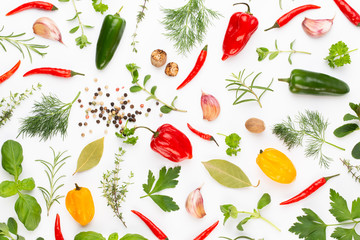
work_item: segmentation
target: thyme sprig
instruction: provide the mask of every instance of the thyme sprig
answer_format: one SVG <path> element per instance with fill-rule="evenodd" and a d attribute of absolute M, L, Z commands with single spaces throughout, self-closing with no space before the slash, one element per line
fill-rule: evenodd
<path fill-rule="evenodd" d="M 67 151 L 55 153 L 54 148 L 50 147 L 53 153 L 53 159 L 54 159 L 52 163 L 49 162 L 44 160 L 36 160 L 36 161 L 41 163 L 42 164 L 46 167 L 45 172 L 48 178 L 49 182 L 49 190 L 45 188 L 40 186 L 38 187 L 42 193 L 44 199 L 46 204 L 47 210 L 47 216 L 49 216 L 50 209 L 55 202 L 59 203 L 60 205 L 59 199 L 63 198 L 65 196 L 61 195 L 56 195 L 56 193 L 60 188 L 64 186 L 64 184 L 57 185 L 60 179 L 65 177 L 65 175 L 62 175 L 58 177 L 57 174 L 62 167 L 64 166 L 65 162 L 65 160 L 69 158 L 70 156 L 63 157 L 63 154 Z"/>
<path fill-rule="evenodd" d="M 23 48 L 25 48 L 29 56 L 31 62 L 32 62 L 32 58 L 31 51 L 36 53 L 43 57 L 47 53 L 40 52 L 39 48 L 40 49 L 44 49 L 48 47 L 47 45 L 43 45 L 28 43 L 34 39 L 34 37 L 30 38 L 23 39 L 19 39 L 19 37 L 21 37 L 25 35 L 25 33 L 16 34 L 12 33 L 11 34 L 2 36 L 0 36 L 0 45 L 6 53 L 7 50 L 3 42 L 7 42 L 17 48 L 21 53 L 23 57 L 24 58 L 25 58 L 25 54 Z M 4 29 L 4 25 L 0 30 L 1 33 Z"/>
<path fill-rule="evenodd" d="M 256 101 L 262 109 L 262 105 L 260 101 L 262 97 L 266 91 L 273 91 L 270 87 L 273 81 L 273 78 L 270 83 L 267 87 L 266 87 L 254 85 L 256 80 L 261 73 L 256 74 L 252 81 L 250 85 L 249 85 L 245 82 L 254 72 L 251 73 L 245 77 L 244 76 L 245 72 L 245 68 L 244 70 L 240 71 L 238 75 L 237 75 L 233 73 L 232 74 L 233 79 L 226 79 L 225 81 L 231 82 L 225 87 L 230 91 L 235 91 L 236 95 L 235 102 L 234 100 L 233 105 L 235 105 L 246 102 L 255 101 Z M 253 98 L 242 99 L 246 94 L 250 94 L 253 95 Z M 259 89 L 264 91 L 259 95 L 255 93 L 254 89 Z"/>
<path fill-rule="evenodd" d="M 214 11 L 206 7 L 203 0 L 189 0 L 185 5 L 179 8 L 175 9 L 162 9 L 165 15 L 162 22 L 166 30 L 165 36 L 169 38 L 174 42 L 174 46 L 178 53 L 185 55 L 191 51 L 193 47 L 202 43 L 205 37 L 207 30 L 213 19 L 219 19 L 222 15 L 216 11 Z"/>
<path fill-rule="evenodd" d="M 133 52 L 137 53 L 136 44 L 139 43 L 136 39 L 137 35 L 138 35 L 137 32 L 140 22 L 141 23 L 145 16 L 145 10 L 147 9 L 146 4 L 150 0 L 144 0 L 144 1 L 143 5 L 140 5 L 141 10 L 138 13 L 136 19 L 137 20 L 135 30 L 132 36 L 132 40 L 133 38 L 131 45 L 133 48 Z"/>
<path fill-rule="evenodd" d="M 14 94 L 10 92 L 9 96 L 5 98 L 2 98 L 0 102 L 0 114 L 1 112 L 0 119 L 0 128 L 8 121 L 9 121 L 12 116 L 14 110 L 15 110 L 16 106 L 20 105 L 20 103 L 26 99 L 31 95 L 33 95 L 33 92 L 40 90 L 42 86 L 39 82 L 36 87 L 32 86 L 30 89 L 26 89 L 24 93 L 14 93 Z"/>
<path fill-rule="evenodd" d="M 134 84 L 130 89 L 131 92 L 136 92 L 143 91 L 149 94 L 150 96 L 145 100 L 147 101 L 153 99 L 159 102 L 164 105 L 160 108 L 161 112 L 165 114 L 172 112 L 170 111 L 186 112 L 186 110 L 182 110 L 175 107 L 175 101 L 177 100 L 177 96 L 176 95 L 171 103 L 172 104 L 168 104 L 156 97 L 155 93 L 157 89 L 157 86 L 153 86 L 150 91 L 145 88 L 146 83 L 147 83 L 149 79 L 150 81 L 151 75 L 146 75 L 144 78 L 143 85 L 139 85 L 139 76 L 138 69 L 141 69 L 136 64 L 132 63 L 131 64 L 127 64 L 126 67 L 128 69 L 132 76 L 132 83 Z"/>
<path fill-rule="evenodd" d="M 285 145 L 287 146 L 289 150 L 293 148 L 298 146 L 302 146 L 305 137 L 306 139 L 305 144 L 306 142 L 305 153 L 306 157 L 318 158 L 320 166 L 327 168 L 329 167 L 330 162 L 332 159 L 324 154 L 322 150 L 322 147 L 324 143 L 328 144 L 341 150 L 345 151 L 345 149 L 335 145 L 325 140 L 325 132 L 327 128 L 328 123 L 319 112 L 315 111 L 306 110 L 305 113 L 300 113 L 296 116 L 294 121 L 289 115 L 286 120 L 279 124 L 275 124 L 273 128 L 273 132 L 279 139 L 283 140 Z"/>
<path fill-rule="evenodd" d="M 122 156 L 125 154 L 125 150 L 119 147 L 119 153 L 115 153 L 115 169 L 110 171 L 110 170 L 103 174 L 103 179 L 101 182 L 101 186 L 103 194 L 102 196 L 107 199 L 107 205 L 111 207 L 116 217 L 120 219 L 124 226 L 127 227 L 123 217 L 123 213 L 120 211 L 122 203 L 126 200 L 126 194 L 128 191 L 128 186 L 131 184 L 130 179 L 134 176 L 131 171 L 127 182 L 122 182 L 121 186 L 119 183 L 120 177 L 119 178 L 120 168 L 120 163 L 123 162 Z"/>
<path fill-rule="evenodd" d="M 292 64 L 292 62 L 291 58 L 293 54 L 299 53 L 306 54 L 310 55 L 312 53 L 308 52 L 295 50 L 293 48 L 295 41 L 295 40 L 290 43 L 290 50 L 286 51 L 282 50 L 279 50 L 277 43 L 277 40 L 275 40 L 275 51 L 268 51 L 270 50 L 264 47 L 257 48 L 256 51 L 258 54 L 258 61 L 262 61 L 263 60 L 268 56 L 269 56 L 269 60 L 273 60 L 275 58 L 281 53 L 289 53 L 288 60 L 289 63 Z"/>
<path fill-rule="evenodd" d="M 360 165 L 352 165 L 350 161 L 345 159 L 340 159 L 340 160 L 347 169 L 349 174 L 351 175 L 355 182 L 356 182 L 360 183 Z"/>
<path fill-rule="evenodd" d="M 73 21 L 77 19 L 78 21 L 78 26 L 75 27 L 70 30 L 69 32 L 72 34 L 76 33 L 80 28 L 81 32 L 81 35 L 75 39 L 76 45 L 80 47 L 81 50 L 83 48 L 90 44 L 92 43 L 90 42 L 89 42 L 84 30 L 86 28 L 93 28 L 93 26 L 83 24 L 80 18 L 80 14 L 82 14 L 82 12 L 79 12 L 77 9 L 75 2 L 75 0 L 72 0 L 73 6 L 75 11 L 75 15 L 73 18 L 66 20 L 69 21 Z"/>
<path fill-rule="evenodd" d="M 22 124 L 20 128 L 19 135 L 27 136 L 32 137 L 38 136 L 45 141 L 59 133 L 60 133 L 63 138 L 66 136 L 68 125 L 68 121 L 71 108 L 73 104 L 78 98 L 81 92 L 79 92 L 75 98 L 71 103 L 64 103 L 56 96 L 51 94 L 47 96 L 43 95 L 41 102 L 35 102 L 32 112 L 34 115 L 26 118 L 22 120 Z"/>

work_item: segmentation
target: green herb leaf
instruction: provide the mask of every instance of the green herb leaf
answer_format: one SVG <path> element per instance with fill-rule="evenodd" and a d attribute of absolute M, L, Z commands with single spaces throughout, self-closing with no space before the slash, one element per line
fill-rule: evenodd
<path fill-rule="evenodd" d="M 173 109 L 165 105 L 163 105 L 160 109 L 161 112 L 165 114 L 170 113 Z"/>
<path fill-rule="evenodd" d="M 82 232 L 76 235 L 74 239 L 75 240 L 107 240 L 99 233 L 98 233 L 91 231 L 87 231 L 89 232 Z"/>
<path fill-rule="evenodd" d="M 268 193 L 264 193 L 266 194 L 263 194 L 261 198 L 259 200 L 257 205 L 257 209 L 261 209 L 268 205 L 269 203 L 270 205 L 271 199 L 271 198 L 269 194 Z"/>
<path fill-rule="evenodd" d="M 104 137 L 99 139 L 88 144 L 82 151 L 78 159 L 77 166 L 75 173 L 73 175 L 78 172 L 82 172 L 90 169 L 96 166 L 100 161 L 103 153 L 104 145 Z"/>
<path fill-rule="evenodd" d="M 153 86 L 150 91 L 152 95 L 156 95 L 155 94 L 157 87 L 158 86 Z"/>
<path fill-rule="evenodd" d="M 360 118 L 351 114 L 345 114 L 343 118 L 344 121 L 356 120 L 360 120 Z"/>
<path fill-rule="evenodd" d="M 9 229 L 9 233 L 10 232 L 13 234 L 17 235 L 18 230 L 18 226 L 16 220 L 14 218 L 10 217 L 7 222 L 7 225 Z"/>
<path fill-rule="evenodd" d="M 346 124 L 342 126 L 341 126 L 334 130 L 334 134 L 335 136 L 340 138 L 345 136 L 359 129 L 359 126 L 357 124 L 349 123 L 351 124 Z"/>
<path fill-rule="evenodd" d="M 137 92 L 138 92 L 142 90 L 142 87 L 136 85 L 131 87 L 130 88 L 130 92 L 134 92 L 132 93 Z"/>
<path fill-rule="evenodd" d="M 360 218 L 360 198 L 355 199 L 357 200 L 353 200 L 352 205 L 351 212 L 351 216 L 353 219 Z"/>
<path fill-rule="evenodd" d="M 175 188 L 178 183 L 178 180 L 176 180 L 179 176 L 179 175 L 181 168 L 182 167 L 178 166 L 177 167 L 166 169 L 166 167 L 164 167 L 160 170 L 159 175 L 159 177 L 155 185 L 150 194 L 155 193 L 156 193 L 165 189 L 171 188 Z"/>
<path fill-rule="evenodd" d="M 121 240 L 149 240 L 140 235 L 136 234 L 127 234 L 120 239 Z"/>
<path fill-rule="evenodd" d="M 143 191 L 144 189 L 145 193 L 150 194 L 151 188 L 152 190 L 153 185 L 155 182 L 155 177 L 152 171 L 150 170 L 149 169 L 148 176 L 147 184 L 143 184 L 142 187 L 143 185 Z"/>
<path fill-rule="evenodd" d="M 119 238 L 119 237 L 118 233 L 112 233 L 108 238 L 108 240 L 118 240 Z"/>
<path fill-rule="evenodd" d="M 19 189 L 20 190 L 30 191 L 34 189 L 35 187 L 35 182 L 33 178 L 28 178 L 21 180 L 18 187 Z"/>
<path fill-rule="evenodd" d="M 31 196 L 26 194 L 21 194 L 17 200 L 15 204 L 15 210 L 19 219 L 24 225 L 27 230 L 32 231 L 36 229 L 40 222 L 41 218 L 41 213 L 42 211 L 40 206 L 34 197 Z"/>
<path fill-rule="evenodd" d="M 349 64 L 351 63 L 351 59 L 349 53 L 353 51 L 357 50 L 357 49 L 349 51 L 349 49 L 347 45 L 344 42 L 340 41 L 339 41 L 331 46 L 329 50 L 329 55 L 325 58 L 324 59 L 328 61 L 328 65 L 332 68 L 344 66 L 345 64 Z"/>
<path fill-rule="evenodd" d="M 239 231 L 243 231 L 244 229 L 243 230 L 243 225 L 247 223 L 252 217 L 247 217 L 245 218 L 239 222 L 239 223 L 236 227 Z"/>
<path fill-rule="evenodd" d="M 335 217 L 338 222 L 344 222 L 342 221 L 352 220 L 352 217 L 350 212 L 348 208 L 346 200 L 338 193 L 335 190 L 331 189 L 330 190 L 331 209 L 329 210 L 334 217 Z"/>
<path fill-rule="evenodd" d="M 124 143 L 132 145 L 135 145 L 136 144 L 139 137 L 137 136 L 133 137 L 129 137 L 125 140 L 122 142 Z"/>
<path fill-rule="evenodd" d="M 272 60 L 278 56 L 279 52 L 277 51 L 278 52 L 274 52 L 270 54 L 269 59 L 270 60 Z"/>
<path fill-rule="evenodd" d="M 358 159 L 360 159 L 360 142 L 356 144 L 352 150 L 352 153 L 351 153 L 353 157 L 353 158 Z"/>
<path fill-rule="evenodd" d="M 231 217 L 233 218 L 237 218 L 238 214 L 237 208 L 234 205 L 230 204 L 225 204 L 227 205 L 222 205 L 221 204 L 220 209 L 224 216 L 224 219 L 223 224 L 225 224 L 227 220 Z"/>
<path fill-rule="evenodd" d="M 102 0 L 98 1 L 99 0 L 92 0 L 92 4 L 95 11 L 97 12 L 101 12 L 101 14 L 102 14 L 108 10 L 108 5 L 102 3 Z"/>
<path fill-rule="evenodd" d="M 7 140 L 3 145 L 1 150 L 2 158 L 2 166 L 5 171 L 14 176 L 15 179 L 19 179 L 18 178 L 22 172 L 22 166 L 21 166 L 23 159 L 23 151 L 22 147 L 18 142 L 11 140 Z"/>
<path fill-rule="evenodd" d="M 144 88 L 146 84 L 149 79 L 150 81 L 151 75 L 146 75 L 144 78 L 144 83 L 143 81 Z"/>
<path fill-rule="evenodd" d="M 68 32 L 72 33 L 75 33 L 79 28 L 79 26 L 77 26 L 73 28 Z"/>
<path fill-rule="evenodd" d="M 233 155 L 237 156 L 237 153 L 241 151 L 241 148 L 239 146 L 241 138 L 238 134 L 234 133 L 233 133 L 225 137 L 225 142 L 229 147 L 226 151 L 227 155 L 231 156 Z"/>
<path fill-rule="evenodd" d="M 268 49 L 264 47 L 259 47 L 261 48 L 257 48 L 256 51 L 258 54 L 258 61 L 262 61 L 263 60 L 268 56 L 269 52 L 269 50 Z"/>
<path fill-rule="evenodd" d="M 172 197 L 167 196 L 163 195 L 151 195 L 150 197 L 163 211 L 168 212 L 175 211 L 179 210 L 179 206 L 174 202 Z"/>
<path fill-rule="evenodd" d="M 352 240 L 352 239 L 356 240 L 360 240 L 360 235 L 357 234 L 355 230 L 356 229 L 349 229 L 345 228 L 337 227 L 333 233 L 332 232 L 331 237 L 336 239 L 343 240 Z"/>
<path fill-rule="evenodd" d="M 6 198 L 12 196 L 16 195 L 18 193 L 17 184 L 13 181 L 2 181 L 0 185 L 0 197 Z"/>
<path fill-rule="evenodd" d="M 350 102 L 349 104 L 350 108 L 354 111 L 359 118 L 360 118 L 360 104 L 355 104 Z"/>
<path fill-rule="evenodd" d="M 240 188 L 253 186 L 248 178 L 244 172 L 237 166 L 225 160 L 216 159 L 206 162 L 202 162 L 204 166 L 212 177 L 215 180 L 222 185 L 231 188 Z"/>

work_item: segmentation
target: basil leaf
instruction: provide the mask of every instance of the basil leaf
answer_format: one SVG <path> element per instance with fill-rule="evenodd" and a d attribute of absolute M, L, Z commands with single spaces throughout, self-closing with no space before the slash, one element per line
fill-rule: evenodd
<path fill-rule="evenodd" d="M 76 235 L 74 239 L 75 240 L 106 240 L 101 234 L 91 231 L 87 231 L 89 232 L 82 232 Z"/>
<path fill-rule="evenodd" d="M 352 153 L 351 153 L 354 158 L 356 159 L 360 159 L 360 142 L 356 144 L 352 150 Z"/>
<path fill-rule="evenodd" d="M 350 124 L 346 124 L 342 126 L 341 126 L 334 130 L 334 134 L 335 136 L 341 138 L 339 137 L 343 137 L 353 132 L 354 131 L 359 129 L 359 126 L 357 124 L 351 123 Z"/>
<path fill-rule="evenodd" d="M 0 185 L 0 195 L 1 197 L 6 198 L 17 194 L 17 184 L 15 182 L 11 181 L 3 181 Z"/>
<path fill-rule="evenodd" d="M 17 179 L 21 173 L 22 171 L 22 166 L 21 166 L 23 159 L 23 150 L 21 145 L 17 142 L 12 140 L 7 140 L 3 145 L 1 150 L 2 158 L 2 168 Z"/>
<path fill-rule="evenodd" d="M 14 218 L 9 218 L 7 224 L 8 227 L 10 232 L 16 235 L 17 235 L 18 226 L 17 223 Z"/>
<path fill-rule="evenodd" d="M 42 211 L 40 206 L 34 197 L 31 196 L 26 194 L 21 194 L 23 195 L 20 195 L 15 204 L 15 210 L 19 219 L 24 225 L 27 230 L 32 231 L 36 229 L 40 222 L 41 218 L 41 211 Z"/>
<path fill-rule="evenodd" d="M 118 240 L 119 238 L 118 233 L 112 233 L 108 238 L 108 240 Z"/>
<path fill-rule="evenodd" d="M 261 209 L 266 206 L 271 202 L 271 198 L 269 194 L 268 193 L 264 193 L 266 194 L 263 194 L 259 201 L 258 200 L 257 209 Z"/>
<path fill-rule="evenodd" d="M 0 233 L 4 234 L 5 235 L 9 235 L 9 229 L 7 225 L 8 224 L 2 223 L 0 223 Z M 7 239 L 6 237 L 5 239 Z"/>
<path fill-rule="evenodd" d="M 35 183 L 33 178 L 27 178 L 25 179 L 24 179 L 20 182 L 19 187 L 20 190 L 24 190 L 29 191 L 33 190 L 35 187 Z"/>
<path fill-rule="evenodd" d="M 17 235 L 17 240 L 25 240 L 25 238 L 19 235 Z"/>
<path fill-rule="evenodd" d="M 121 240 L 148 240 L 148 239 L 140 235 L 136 234 L 127 234 L 120 239 Z"/>

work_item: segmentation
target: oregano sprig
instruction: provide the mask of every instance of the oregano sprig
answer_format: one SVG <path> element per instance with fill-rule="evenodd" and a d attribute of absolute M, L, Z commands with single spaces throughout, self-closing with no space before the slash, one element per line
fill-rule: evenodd
<path fill-rule="evenodd" d="M 138 13 L 136 19 L 136 25 L 135 30 L 132 36 L 132 40 L 133 38 L 131 45 L 133 48 L 133 52 L 137 53 L 136 44 L 139 42 L 136 40 L 137 34 L 138 36 L 137 31 L 140 23 L 141 23 L 145 16 L 145 10 L 147 9 L 146 4 L 150 0 L 144 0 L 144 1 L 143 5 L 140 5 L 141 10 Z"/>
<path fill-rule="evenodd" d="M 138 69 L 141 69 L 136 64 L 132 63 L 131 64 L 127 64 L 126 67 L 128 69 L 132 76 L 132 82 L 134 85 L 130 88 L 130 92 L 136 92 L 143 91 L 149 94 L 150 96 L 145 100 L 147 101 L 153 99 L 159 102 L 164 105 L 160 108 L 161 112 L 165 114 L 172 112 L 170 111 L 186 112 L 186 110 L 182 110 L 175 107 L 175 101 L 177 100 L 177 96 L 176 95 L 171 103 L 172 104 L 168 104 L 158 98 L 156 95 L 157 86 L 153 86 L 149 92 L 149 90 L 145 88 L 146 84 L 150 79 L 152 75 L 146 75 L 144 78 L 143 85 L 139 84 L 139 76 Z"/>
<path fill-rule="evenodd" d="M 280 51 L 277 44 L 277 40 L 275 40 L 275 49 L 277 50 L 272 51 L 268 51 L 270 50 L 264 47 L 257 48 L 256 51 L 258 54 L 258 61 L 262 61 L 263 60 L 268 56 L 269 56 L 269 60 L 273 60 L 275 58 L 281 53 L 289 53 L 288 60 L 289 63 L 292 64 L 291 56 L 296 53 L 309 54 L 309 55 L 312 53 L 308 52 L 295 50 L 293 48 L 295 41 L 295 40 L 290 43 L 290 50 L 285 50 L 287 51 L 281 50 Z"/>

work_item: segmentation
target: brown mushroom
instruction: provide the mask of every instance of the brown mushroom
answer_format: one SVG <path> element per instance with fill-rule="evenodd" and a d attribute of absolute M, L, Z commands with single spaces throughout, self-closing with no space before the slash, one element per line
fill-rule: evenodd
<path fill-rule="evenodd" d="M 158 50 L 154 50 L 151 54 L 151 64 L 156 67 L 160 67 L 164 65 L 166 63 L 167 59 L 167 53 L 164 51 L 160 49 L 156 49 Z"/>
<path fill-rule="evenodd" d="M 165 74 L 172 77 L 176 76 L 178 73 L 179 69 L 178 65 L 174 62 L 169 62 L 171 63 L 168 63 L 165 69 Z"/>

